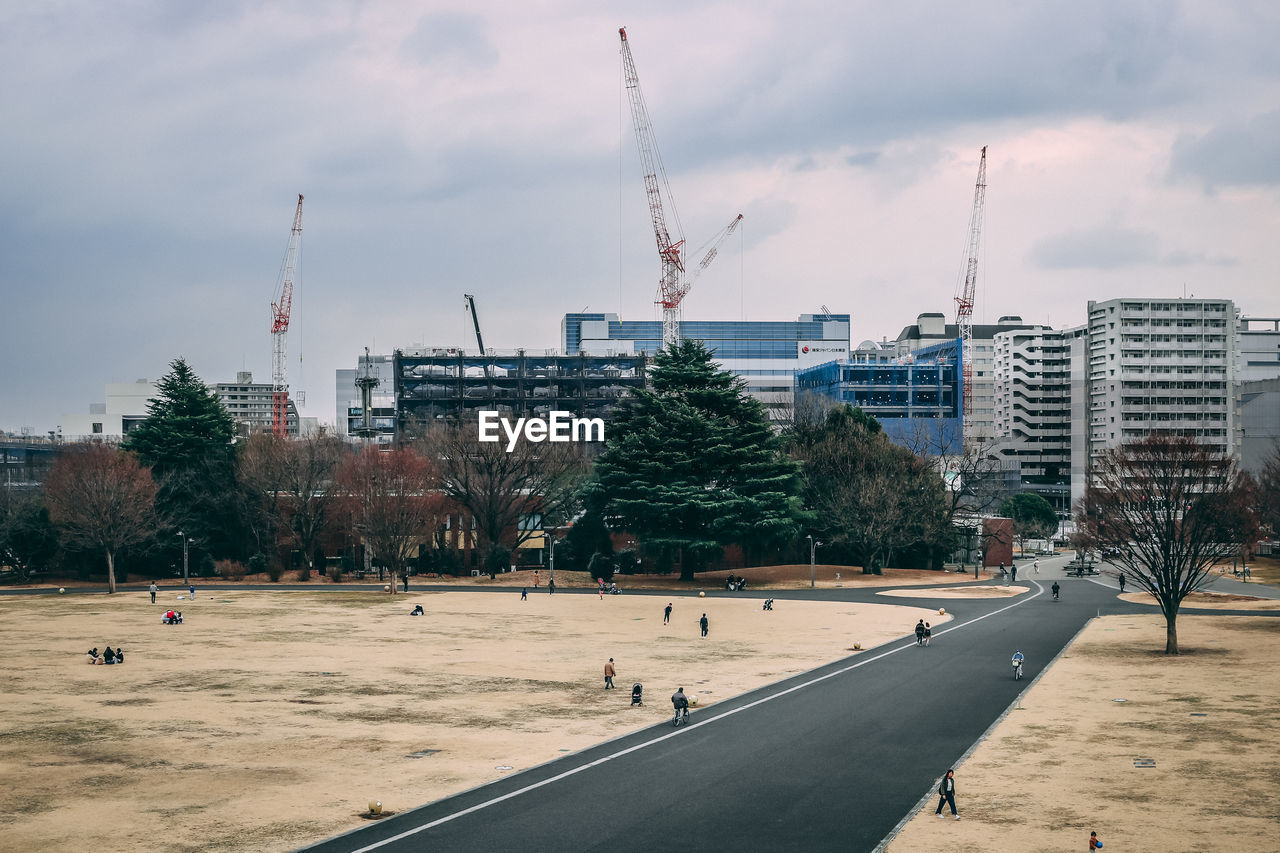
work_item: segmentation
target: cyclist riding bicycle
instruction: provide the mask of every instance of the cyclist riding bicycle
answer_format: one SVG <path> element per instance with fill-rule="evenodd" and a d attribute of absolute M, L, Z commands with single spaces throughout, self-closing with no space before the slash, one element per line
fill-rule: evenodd
<path fill-rule="evenodd" d="M 1012 656 L 1012 665 L 1015 670 L 1015 679 L 1019 674 L 1020 676 L 1023 663 L 1025 658 L 1022 652 L 1018 648 Z"/>
<path fill-rule="evenodd" d="M 688 709 L 689 705 L 688 700 L 683 691 L 683 687 L 680 687 L 671 697 L 677 719 L 683 714 L 684 718 L 688 718 Z"/>
<path fill-rule="evenodd" d="M 1054 600 L 1058 600 L 1059 596 L 1060 588 L 1059 584 L 1055 581 L 1051 587 L 1052 596 Z"/>

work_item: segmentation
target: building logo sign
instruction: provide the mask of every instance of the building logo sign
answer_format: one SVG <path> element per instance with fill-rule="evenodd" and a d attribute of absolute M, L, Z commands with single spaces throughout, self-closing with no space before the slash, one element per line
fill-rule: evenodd
<path fill-rule="evenodd" d="M 567 411 L 551 411 L 547 417 L 520 418 L 513 424 L 498 412 L 486 410 L 478 412 L 478 441 L 483 442 L 499 442 L 505 433 L 507 453 L 513 452 L 521 435 L 531 443 L 551 442 L 557 443 L 604 441 L 604 421 L 600 418 L 580 418 Z"/>
<path fill-rule="evenodd" d="M 797 342 L 797 357 L 801 367 L 806 367 L 829 361 L 847 359 L 849 351 L 848 345 L 843 341 L 810 341 Z"/>

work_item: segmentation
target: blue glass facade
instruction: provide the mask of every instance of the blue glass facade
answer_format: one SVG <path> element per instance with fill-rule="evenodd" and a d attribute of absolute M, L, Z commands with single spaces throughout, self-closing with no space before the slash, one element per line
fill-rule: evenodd
<path fill-rule="evenodd" d="M 892 363 L 833 361 L 796 372 L 796 391 L 818 394 L 857 407 L 878 419 L 891 441 L 918 449 L 926 448 L 935 453 L 949 453 L 959 449 L 962 435 L 961 345 L 957 339 L 918 350 L 911 357 Z"/>

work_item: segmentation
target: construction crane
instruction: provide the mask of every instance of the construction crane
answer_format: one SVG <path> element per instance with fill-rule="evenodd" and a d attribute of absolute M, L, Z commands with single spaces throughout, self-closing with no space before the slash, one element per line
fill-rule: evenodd
<path fill-rule="evenodd" d="M 963 409 L 962 416 L 962 433 L 964 447 L 970 447 L 977 437 L 973 419 L 973 407 L 972 392 L 974 351 L 972 317 L 976 296 L 976 281 L 986 184 L 986 145 L 981 151 L 969 228 L 968 250 L 964 278 L 955 297 L 956 307 L 956 322 L 961 340 L 962 390 Z"/>
<path fill-rule="evenodd" d="M 287 350 L 287 335 L 289 327 L 294 283 L 298 265 L 302 227 L 303 194 L 299 194 L 290 235 L 271 306 L 271 333 L 273 337 L 272 389 L 272 432 L 279 437 L 287 435 L 288 409 Z"/>
<path fill-rule="evenodd" d="M 470 294 L 464 294 L 466 305 L 472 317 L 474 328 L 480 355 L 485 355 L 485 351 L 475 306 L 474 296 Z"/>
<path fill-rule="evenodd" d="M 657 304 L 661 305 L 663 312 L 663 346 L 678 343 L 680 339 L 679 322 L 680 305 L 693 282 L 715 258 L 719 244 L 735 229 L 742 218 L 740 214 L 712 241 L 714 245 L 704 257 L 692 276 L 686 278 L 682 254 L 685 242 L 672 195 L 641 89 L 625 28 L 619 28 L 625 83 L 628 92 L 638 149 L 644 172 L 644 182 L 661 265 Z M 664 188 L 672 207 L 677 239 L 673 239 L 666 222 L 662 198 Z"/>

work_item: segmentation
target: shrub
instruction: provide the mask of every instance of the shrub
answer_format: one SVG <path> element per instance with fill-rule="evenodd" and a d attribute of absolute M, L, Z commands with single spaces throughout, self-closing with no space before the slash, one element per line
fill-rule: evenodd
<path fill-rule="evenodd" d="M 217 575 L 225 579 L 235 581 L 241 581 L 245 576 L 247 571 L 244 564 L 233 560 L 217 560 L 215 570 Z"/>

